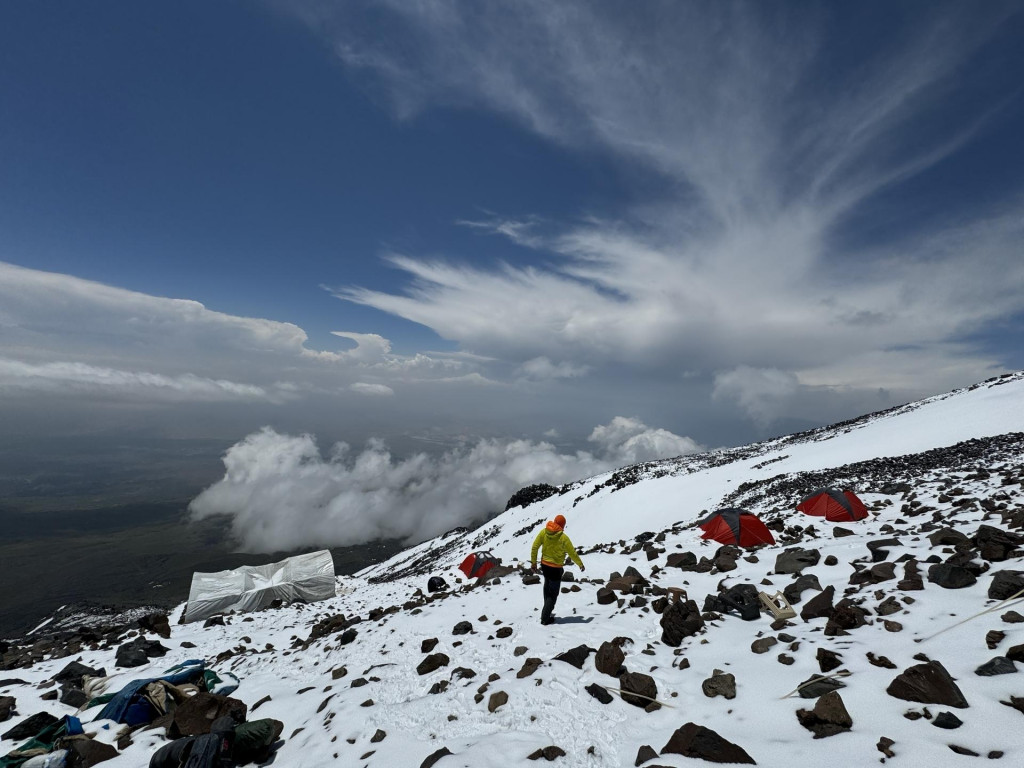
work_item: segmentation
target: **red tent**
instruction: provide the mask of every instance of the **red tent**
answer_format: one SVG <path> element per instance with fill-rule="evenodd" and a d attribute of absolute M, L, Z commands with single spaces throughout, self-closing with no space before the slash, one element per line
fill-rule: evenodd
<path fill-rule="evenodd" d="M 774 544 L 775 540 L 771 532 L 759 518 L 745 510 L 732 508 L 727 508 L 716 512 L 698 523 L 703 532 L 701 539 L 713 540 L 723 544 L 729 544 L 750 547 L 762 544 Z"/>
<path fill-rule="evenodd" d="M 489 570 L 500 562 L 488 551 L 479 551 L 471 554 L 464 559 L 458 568 L 469 578 L 483 578 Z"/>
<path fill-rule="evenodd" d="M 850 522 L 864 519 L 869 516 L 866 507 L 854 493 L 847 489 L 840 491 L 833 488 L 823 488 L 815 491 L 800 502 L 797 509 L 805 514 L 822 517 L 831 522 Z"/>

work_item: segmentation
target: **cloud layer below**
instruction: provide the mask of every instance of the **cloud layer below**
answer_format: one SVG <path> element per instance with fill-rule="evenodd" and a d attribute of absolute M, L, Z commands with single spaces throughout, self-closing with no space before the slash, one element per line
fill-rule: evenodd
<path fill-rule="evenodd" d="M 248 436 L 225 453 L 225 477 L 198 496 L 189 507 L 195 519 L 224 515 L 232 519 L 232 531 L 244 550 L 265 552 L 358 544 L 380 538 L 397 538 L 416 543 L 458 526 L 472 526 L 503 509 L 510 496 L 521 487 L 536 483 L 562 484 L 628 464 L 700 451 L 693 440 L 649 427 L 635 419 L 616 417 L 607 425 L 596 427 L 589 438 L 596 450 L 562 453 L 552 443 L 521 440 L 483 440 L 433 456 L 421 453 L 400 460 L 393 457 L 383 442 L 375 439 L 357 454 L 345 443 L 336 444 L 324 456 L 311 435 L 290 436 L 266 428 Z"/>

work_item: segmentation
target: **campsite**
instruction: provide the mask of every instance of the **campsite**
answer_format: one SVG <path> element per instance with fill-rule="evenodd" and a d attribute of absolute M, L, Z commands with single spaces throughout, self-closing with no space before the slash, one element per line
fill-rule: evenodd
<path fill-rule="evenodd" d="M 481 765 L 678 766 L 724 761 L 765 765 L 820 765 L 841 749 L 844 765 L 965 765 L 980 758 L 1016 764 L 1024 755 L 1019 733 L 1024 704 L 1018 666 L 1024 659 L 1024 374 L 1015 374 L 848 423 L 739 448 L 628 467 L 573 483 L 499 515 L 477 530 L 452 532 L 408 549 L 351 577 L 335 576 L 334 596 L 310 602 L 272 599 L 255 611 L 230 610 L 183 624 L 184 601 L 165 618 L 131 618 L 131 626 L 85 629 L 86 616 L 6 646 L 0 694 L 9 708 L 2 735 L 40 716 L 85 732 L 65 743 L 82 752 L 86 743 L 110 767 L 144 765 L 190 730 L 233 733 L 251 722 L 262 763 L 293 766 Z M 539 625 L 539 578 L 528 568 L 529 546 L 538 527 L 557 513 L 565 515 L 588 572 L 567 568 L 553 626 Z M 206 707 L 189 727 L 187 700 L 129 726 L 115 708 L 83 709 L 83 677 L 128 702 L 154 679 L 176 684 L 201 679 L 193 706 Z M 703 520 L 731 507 L 762 523 L 775 543 L 714 540 Z M 798 508 L 824 488 L 847 489 L 864 505 L 867 516 L 836 521 Z M 281 588 L 286 581 L 283 568 L 272 568 L 249 589 Z M 467 578 L 478 560 L 495 559 L 481 579 Z M 25 744 L 4 735 L 3 755 Z"/>

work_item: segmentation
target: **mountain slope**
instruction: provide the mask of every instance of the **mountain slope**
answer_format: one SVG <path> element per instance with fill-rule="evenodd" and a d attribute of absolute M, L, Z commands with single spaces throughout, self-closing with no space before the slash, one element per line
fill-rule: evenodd
<path fill-rule="evenodd" d="M 1024 677 L 1015 674 L 979 675 L 974 670 L 996 656 L 1024 655 L 1024 627 L 1007 606 L 942 632 L 995 603 L 987 596 L 998 571 L 1024 571 L 1024 556 L 1014 537 L 1024 523 L 1024 374 L 1014 374 L 970 388 L 827 428 L 735 449 L 630 467 L 567 486 L 543 501 L 510 509 L 477 531 L 454 531 L 340 581 L 338 598 L 225 619 L 225 626 L 173 625 L 168 655 L 136 670 L 119 670 L 111 689 L 187 658 L 204 657 L 243 680 L 234 696 L 250 705 L 270 695 L 250 717 L 274 717 L 286 723 L 276 764 L 287 766 L 418 766 L 443 747 L 453 753 L 436 761 L 437 766 L 532 766 L 535 751 L 557 745 L 556 766 L 633 766 L 644 744 L 661 754 L 644 765 L 694 766 L 692 758 L 664 750 L 676 730 L 688 722 L 711 729 L 746 751 L 759 765 L 875 765 L 884 756 L 877 746 L 882 736 L 892 740 L 893 761 L 916 765 L 961 765 L 968 750 L 1016 764 L 1023 760 Z M 682 587 L 700 608 L 708 595 L 745 582 L 767 592 L 805 586 L 797 612 L 830 587 L 850 602 L 836 614 L 775 626 L 765 612 L 755 621 L 706 612 L 703 630 L 675 645 L 664 643 L 665 587 Z M 457 565 L 472 549 L 487 548 L 513 567 L 527 558 L 538 525 L 561 512 L 588 569 L 563 585 L 554 626 L 539 626 L 540 588 L 515 571 L 484 584 L 457 584 Z M 852 720 L 852 729 L 820 739 L 801 724 L 797 711 L 814 709 L 815 700 L 787 694 L 821 670 L 820 652 L 836 653 L 845 686 L 837 691 Z M 745 505 L 777 530 L 778 544 L 738 555 L 701 539 L 692 524 L 703 513 L 725 505 Z M 113 651 L 99 647 L 11 672 L 28 684 L 0 685 L 0 694 L 17 696 L 20 718 L 44 709 L 60 716 L 74 710 L 40 698 L 43 684 L 73 658 L 113 670 Z M 853 486 L 872 512 L 868 520 L 842 525 L 851 535 L 836 536 L 835 525 L 794 511 L 800 497 L 823 483 Z M 968 708 L 909 701 L 885 693 L 899 674 L 930 659 L 940 663 L 956 681 Z M 629 679 L 606 674 L 587 656 L 579 668 L 554 657 L 582 644 L 597 649 L 619 638 Z M 651 712 L 618 697 L 603 705 L 587 688 L 616 689 L 648 675 L 662 707 Z M 141 766 L 164 740 L 161 731 L 139 731 L 107 767 Z M 818 561 L 798 575 L 777 572 L 777 557 L 790 547 L 818 550 Z M 597 601 L 599 587 L 631 566 L 649 583 L 617 592 L 606 605 Z M 716 670 L 735 676 L 735 698 L 708 697 L 703 686 Z M 929 573 L 971 576 L 975 583 L 951 590 L 929 580 Z M 424 597 L 427 575 L 443 575 L 455 590 Z M 445 653 L 448 663 L 422 675 L 416 669 L 432 653 Z M 706 563 L 685 571 L 668 563 L 685 551 Z M 949 710 L 964 724 L 953 731 L 935 726 L 936 715 Z M 98 739 L 113 743 L 118 728 L 93 724 Z M 931 572 L 935 560 L 950 566 Z"/>

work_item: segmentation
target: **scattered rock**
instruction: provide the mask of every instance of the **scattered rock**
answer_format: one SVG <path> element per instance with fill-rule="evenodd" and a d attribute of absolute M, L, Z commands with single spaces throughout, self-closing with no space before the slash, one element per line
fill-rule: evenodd
<path fill-rule="evenodd" d="M 1024 623 L 1024 616 L 1015 610 L 1011 610 L 1001 616 L 1001 620 L 1007 623 Z"/>
<path fill-rule="evenodd" d="M 800 684 L 798 693 L 803 698 L 817 698 L 829 692 L 835 691 L 846 686 L 843 682 L 835 677 L 824 677 L 816 675 L 812 675 L 812 677 Z"/>
<path fill-rule="evenodd" d="M 801 725 L 814 733 L 814 738 L 825 738 L 851 729 L 853 722 L 839 693 L 835 691 L 831 691 L 818 698 L 813 710 L 799 709 L 796 714 Z"/>
<path fill-rule="evenodd" d="M 982 676 L 991 676 L 1014 673 L 1018 671 L 1013 661 L 1005 656 L 997 656 L 975 669 L 975 674 Z"/>
<path fill-rule="evenodd" d="M 531 657 L 526 659 L 523 666 L 519 671 L 516 676 L 520 679 L 531 676 L 540 666 L 544 662 L 539 658 Z"/>
<path fill-rule="evenodd" d="M 646 707 L 651 701 L 656 699 L 658 693 L 656 683 L 649 675 L 642 673 L 627 672 L 619 677 L 619 686 L 622 691 L 622 698 L 626 702 L 642 708 Z"/>
<path fill-rule="evenodd" d="M 551 745 L 537 750 L 529 755 L 527 759 L 536 760 L 543 758 L 547 761 L 551 762 L 558 758 L 567 755 L 559 746 Z"/>
<path fill-rule="evenodd" d="M 977 582 L 976 576 L 964 567 L 948 563 L 939 563 L 931 566 L 928 570 L 928 581 L 946 589 L 959 589 L 971 586 Z"/>
<path fill-rule="evenodd" d="M 0 696 L 0 723 L 8 720 L 16 709 L 16 701 L 15 697 L 7 696 Z"/>
<path fill-rule="evenodd" d="M 944 711 L 939 713 L 932 722 L 932 725 L 940 728 L 952 730 L 960 727 L 963 723 L 956 715 L 948 711 Z"/>
<path fill-rule="evenodd" d="M 818 618 L 827 618 L 831 616 L 835 609 L 833 605 L 835 590 L 835 586 L 829 585 L 819 594 L 810 599 L 799 614 L 804 621 L 808 621 Z"/>
<path fill-rule="evenodd" d="M 1024 571 L 1012 570 L 1004 570 L 995 573 L 987 593 L 990 599 L 1001 600 L 1007 599 L 1024 589 Z"/>
<path fill-rule="evenodd" d="M 138 619 L 137 623 L 139 627 L 146 631 L 152 632 L 160 636 L 165 639 L 169 639 L 171 635 L 171 631 L 168 617 L 165 613 L 155 612 L 146 615 Z"/>
<path fill-rule="evenodd" d="M 771 636 L 766 636 L 768 637 L 761 638 L 752 642 L 751 647 L 751 651 L 756 654 L 761 654 L 765 653 L 778 643 L 777 637 Z"/>
<path fill-rule="evenodd" d="M 973 756 L 977 757 L 981 755 L 968 748 L 953 744 L 949 744 L 949 748 L 956 753 L 967 756 Z"/>
<path fill-rule="evenodd" d="M 592 696 L 603 704 L 610 704 L 613 700 L 612 695 L 602 686 L 596 683 L 586 686 L 585 690 Z"/>
<path fill-rule="evenodd" d="M 822 673 L 828 673 L 842 665 L 841 656 L 839 653 L 819 647 L 816 653 L 816 659 Z"/>
<path fill-rule="evenodd" d="M 244 722 L 247 712 L 247 705 L 240 700 L 206 692 L 199 692 L 182 702 L 174 711 L 170 724 L 167 729 L 168 736 L 173 739 L 210 733 L 211 724 L 221 717 L 230 716 L 238 722 Z"/>
<path fill-rule="evenodd" d="M 991 650 L 995 649 L 1002 641 L 1006 637 L 1006 633 L 998 630 L 992 630 L 987 633 L 985 639 L 987 648 Z"/>
<path fill-rule="evenodd" d="M 473 631 L 473 626 L 471 622 L 465 621 L 461 621 L 454 626 L 452 632 L 453 635 L 462 635 L 470 633 Z"/>
<path fill-rule="evenodd" d="M 512 627 L 505 626 L 500 628 L 496 632 L 496 637 L 503 639 L 511 636 L 514 631 Z"/>
<path fill-rule="evenodd" d="M 665 746 L 661 749 L 661 753 L 673 753 L 717 763 L 729 763 L 756 764 L 749 754 L 741 747 L 725 739 L 716 732 L 708 728 L 688 722 L 675 731 Z"/>
<path fill-rule="evenodd" d="M 584 644 L 571 649 L 556 656 L 555 659 L 569 664 L 579 669 L 581 669 L 591 653 L 595 653 L 595 649 Z"/>
<path fill-rule="evenodd" d="M 684 638 L 697 634 L 704 626 L 704 621 L 695 601 L 689 599 L 685 602 L 676 602 L 669 605 L 664 611 L 659 622 L 663 631 L 661 640 L 664 644 L 675 647 L 679 646 Z"/>
<path fill-rule="evenodd" d="M 658 757 L 658 753 L 649 745 L 642 745 L 638 750 L 634 765 L 635 766 L 639 766 L 648 761 Z"/>
<path fill-rule="evenodd" d="M 730 700 L 735 698 L 736 694 L 736 686 L 734 674 L 729 673 L 725 673 L 718 669 L 715 669 L 710 677 L 702 682 L 702 688 L 704 695 L 710 698 L 721 696 Z"/>
<path fill-rule="evenodd" d="M 447 747 L 442 747 L 425 758 L 423 762 L 421 763 L 419 768 L 430 768 L 436 764 L 440 760 L 444 757 L 453 754 Z"/>
<path fill-rule="evenodd" d="M 939 661 L 932 661 L 910 667 L 895 678 L 885 691 L 890 695 L 900 699 L 928 704 L 938 704 L 966 709 L 969 705 L 949 673 Z"/>
<path fill-rule="evenodd" d="M 595 668 L 600 672 L 617 678 L 623 671 L 623 664 L 625 660 L 625 655 L 620 646 L 613 642 L 604 641 L 600 646 L 595 657 Z"/>
<path fill-rule="evenodd" d="M 440 652 L 431 654 L 424 658 L 417 667 L 418 674 L 422 676 L 430 673 L 443 666 L 448 666 L 450 662 L 450 658 L 445 654 Z"/>
<path fill-rule="evenodd" d="M 72 739 L 64 742 L 64 747 L 68 750 L 67 765 L 77 768 L 90 768 L 95 765 L 118 756 L 118 750 L 112 746 L 103 742 L 92 739 Z"/>
<path fill-rule="evenodd" d="M 7 740 L 21 741 L 33 737 L 41 730 L 54 723 L 60 719 L 47 712 L 40 712 L 29 717 L 1 735 L 0 738 Z"/>
<path fill-rule="evenodd" d="M 774 571 L 780 574 L 798 573 L 807 568 L 816 565 L 820 559 L 820 552 L 816 549 L 791 548 L 784 551 L 777 556 Z"/>
<path fill-rule="evenodd" d="M 508 702 L 508 694 L 503 691 L 498 691 L 490 695 L 487 706 L 488 711 L 492 713 L 500 707 Z"/>
<path fill-rule="evenodd" d="M 886 737 L 881 737 L 876 745 L 877 750 L 881 752 L 887 757 L 891 758 L 895 756 L 895 753 L 890 749 L 895 743 L 895 741 Z"/>

